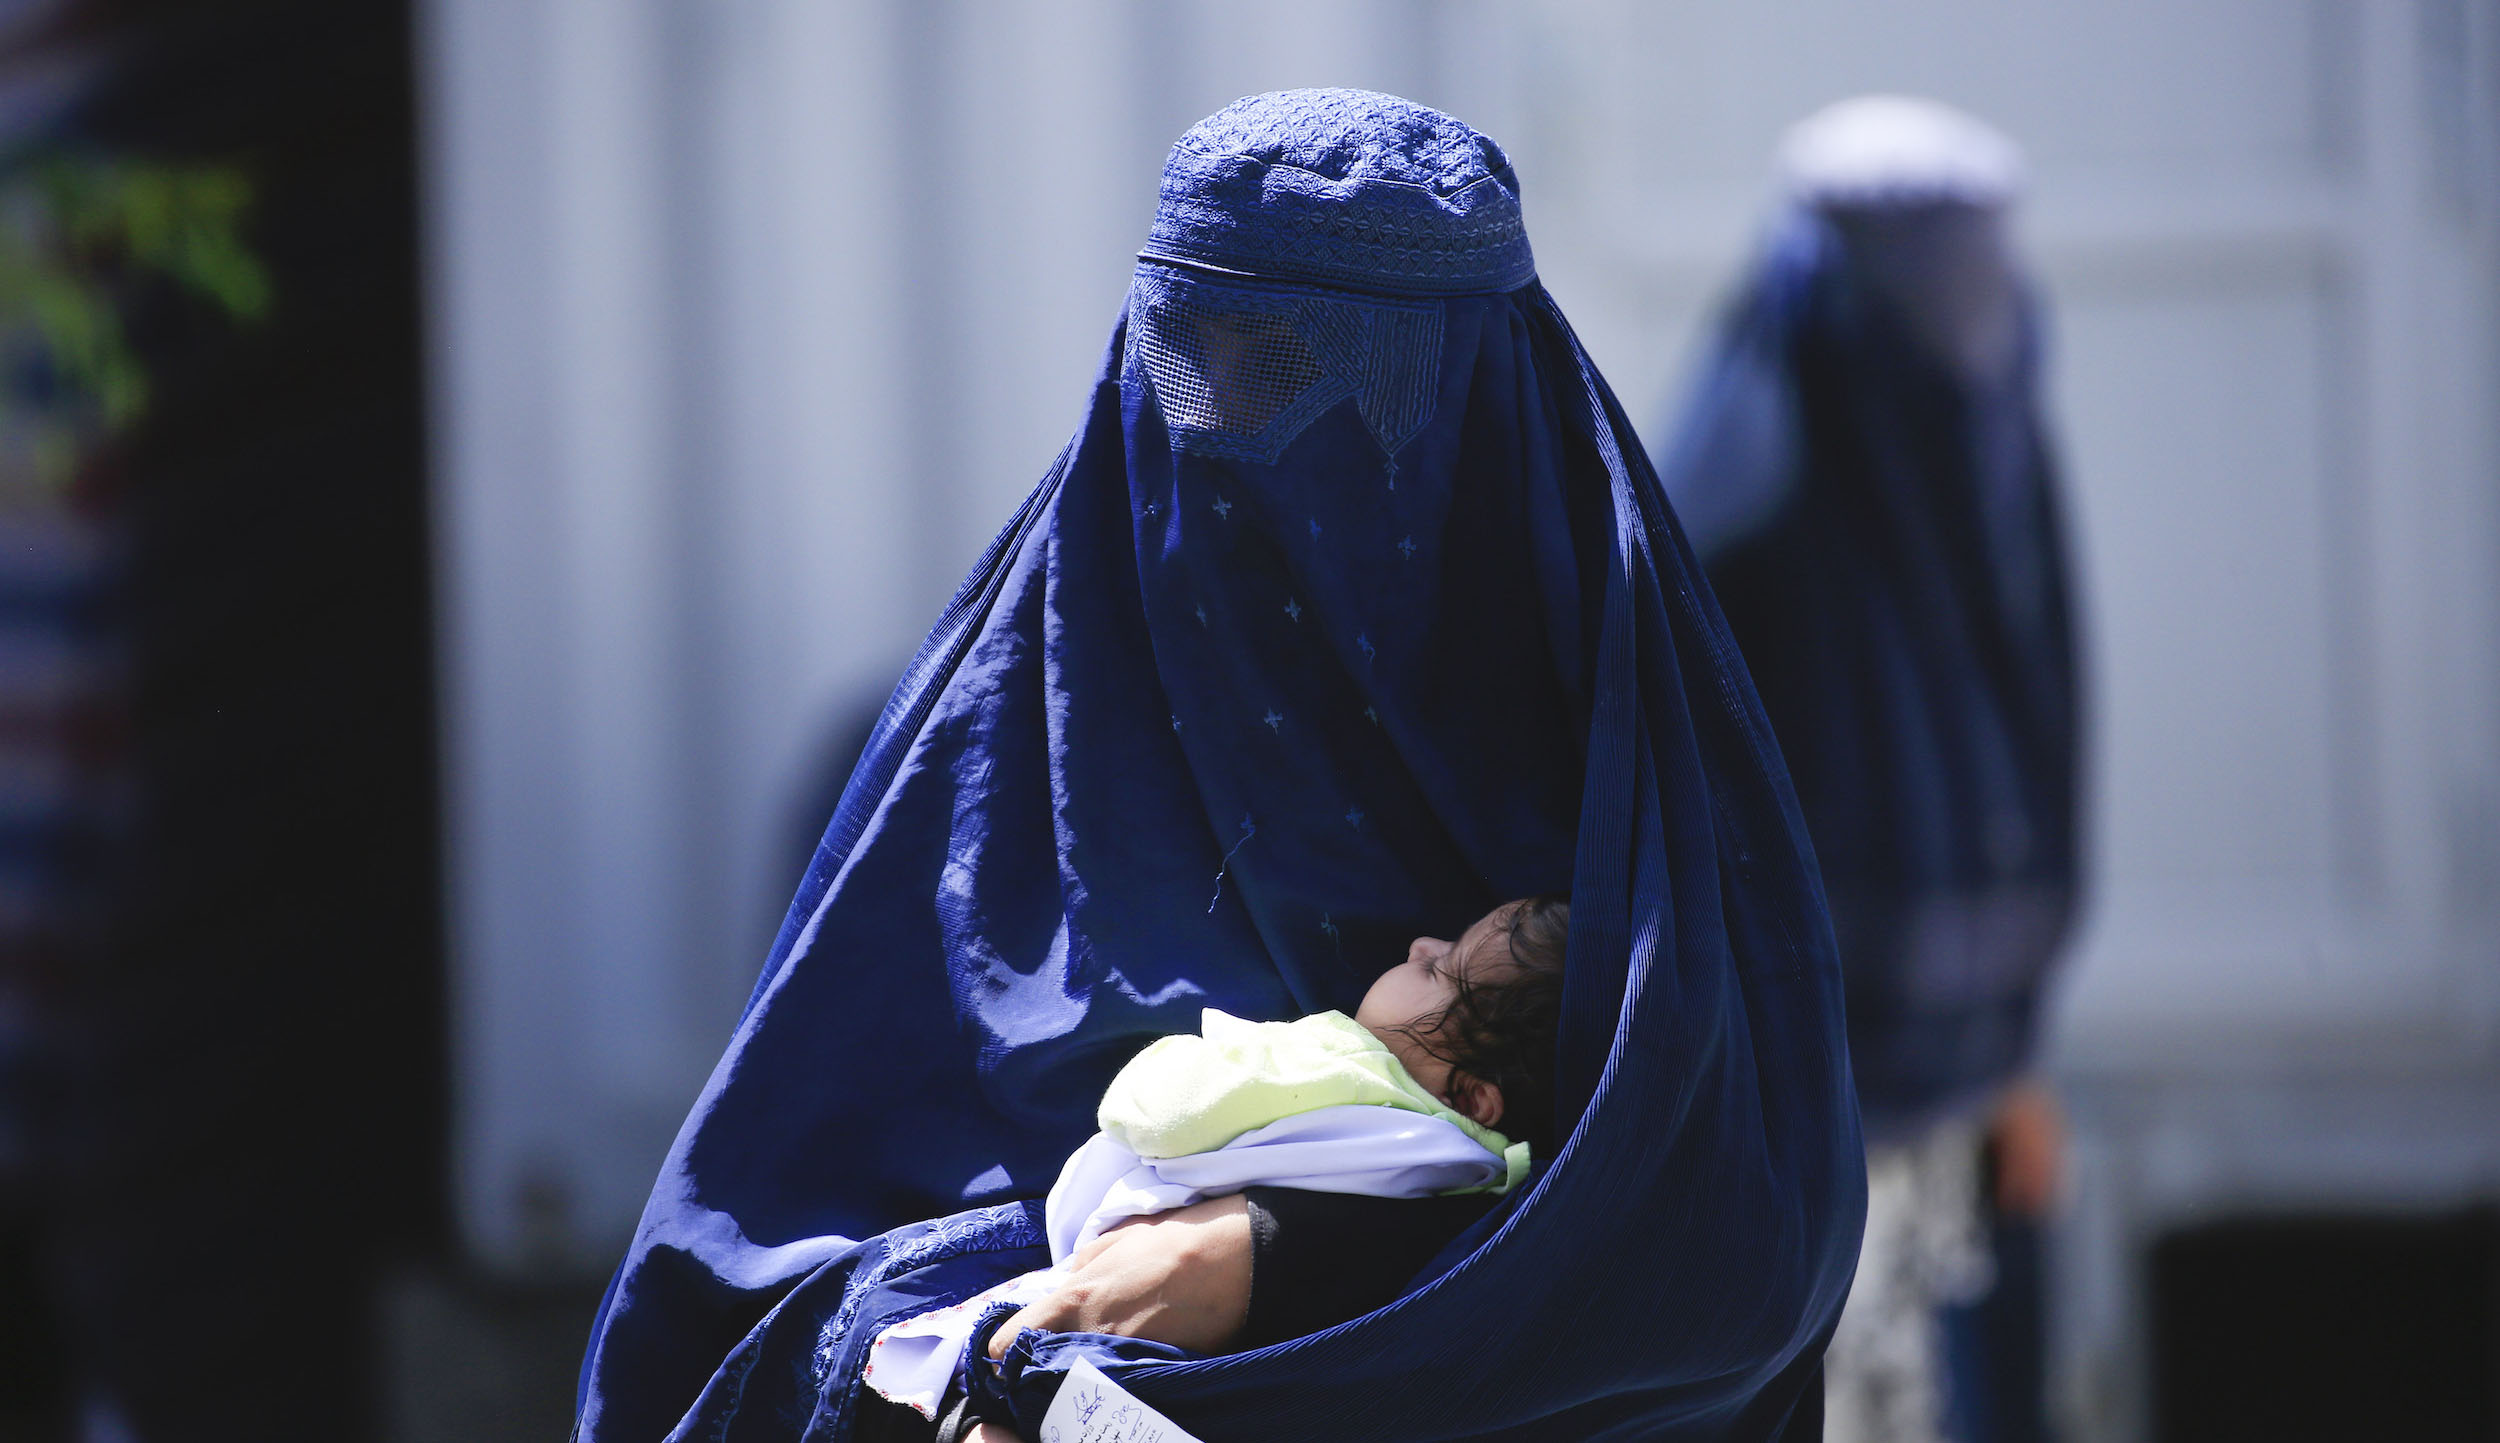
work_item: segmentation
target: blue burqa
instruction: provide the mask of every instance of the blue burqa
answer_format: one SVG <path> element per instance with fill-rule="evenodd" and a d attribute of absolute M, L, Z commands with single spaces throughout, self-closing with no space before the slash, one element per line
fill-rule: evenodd
<path fill-rule="evenodd" d="M 2077 665 L 2053 463 L 2038 404 L 2038 315 L 1997 241 L 1995 207 L 1930 198 L 1829 209 L 1802 205 L 1785 217 L 1727 317 L 1661 465 L 1792 770 L 1827 888 L 1847 977 L 1850 1047 L 1869 1137 L 1892 1141 L 1977 1103 L 2029 1062 L 2044 983 L 2073 916 L 2079 882 Z"/>
<path fill-rule="evenodd" d="M 1085 1355 L 1210 1443 L 1249 1440 L 1772 1438 L 1819 1434 L 1819 1357 L 1851 1277 L 1865 1197 L 1834 950 L 1804 830 L 1750 683 L 1622 411 L 1534 275 L 1511 168 L 1493 143 L 1434 111 L 1364 92 L 1306 90 L 1244 100 L 1190 130 L 1170 156 L 1158 215 L 1080 430 L 952 602 L 887 708 L 809 869 L 745 1017 L 677 1141 L 601 1313 L 584 1370 L 580 1438 L 846 1439 L 861 1348 L 880 1325 L 1042 1262 L 1037 1206 L 1119 1065 L 1153 1037 L 1193 1029 L 1204 1006 L 1259 1019 L 1351 1008 L 1415 934 L 1449 934 L 1503 898 L 1567 888 L 1573 904 L 1558 1092 L 1569 1143 L 1389 1308 L 1282 1346 L 1205 1359 L 1125 1338 L 1025 1334 L 993 1377 L 1031 1431 L 1062 1370 Z"/>

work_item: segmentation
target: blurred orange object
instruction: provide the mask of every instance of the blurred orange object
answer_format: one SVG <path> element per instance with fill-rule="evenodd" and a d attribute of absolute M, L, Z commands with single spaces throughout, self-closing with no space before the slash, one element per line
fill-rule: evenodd
<path fill-rule="evenodd" d="M 2058 1199 L 2064 1178 L 2066 1127 L 2062 1109 L 2051 1089 L 2036 1077 L 2016 1081 L 1999 1098 L 1988 1126 L 1988 1145 L 1993 1164 L 1993 1189 L 1996 1206 L 2005 1213 L 2033 1221 L 2045 1217 Z"/>

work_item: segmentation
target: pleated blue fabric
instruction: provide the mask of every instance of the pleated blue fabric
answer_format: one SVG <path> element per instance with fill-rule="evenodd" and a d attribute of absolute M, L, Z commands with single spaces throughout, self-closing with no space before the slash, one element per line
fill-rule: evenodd
<path fill-rule="evenodd" d="M 1211 1006 L 1256 1019 L 1351 1007 L 1416 934 L 1448 935 L 1500 899 L 1567 888 L 1574 905 L 1559 1072 L 1567 1145 L 1389 1308 L 1291 1344 L 1210 1359 L 1107 1336 L 1027 1334 L 987 1378 L 1031 1428 L 1065 1368 L 1084 1355 L 1210 1441 L 1819 1437 L 1819 1356 L 1852 1274 L 1865 1194 L 1834 947 L 1798 810 L 1749 680 L 1629 424 L 1534 273 L 1510 165 L 1492 142 L 1434 111 L 1363 91 L 1299 91 L 1246 99 L 1190 131 L 1172 153 L 1157 221 L 1078 434 L 961 589 L 888 705 L 808 872 L 743 1021 L 676 1143 L 600 1316 L 582 1378 L 581 1439 L 849 1437 L 860 1352 L 879 1325 L 1037 1264 L 1037 1204 L 1123 1061 Z"/>
<path fill-rule="evenodd" d="M 1991 220 L 1970 206 L 1929 198 L 1859 208 L 1854 221 L 1881 239 L 1880 262 L 1936 315 L 1917 316 L 1859 260 L 1831 212 L 1802 204 L 1778 224 L 1751 279 L 1734 301 L 1660 464 L 1769 713 L 1807 816 L 1844 958 L 1853 1064 L 1870 1138 L 1890 1141 L 1973 1105 L 2030 1060 L 2044 985 L 2074 914 L 2079 885 L 2077 659 L 2053 454 L 2040 413 L 2037 309 L 2021 299 L 2001 365 L 1956 365 L 1936 342 L 1939 322 L 1990 279 L 1924 272 L 1991 261 L 1960 242 Z"/>

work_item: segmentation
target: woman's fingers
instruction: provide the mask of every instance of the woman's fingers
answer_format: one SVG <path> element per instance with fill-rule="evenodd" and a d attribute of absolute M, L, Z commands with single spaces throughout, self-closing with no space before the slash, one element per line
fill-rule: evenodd
<path fill-rule="evenodd" d="M 1221 1352 L 1247 1319 L 1251 1277 L 1251 1242 L 1246 1201 L 1237 1196 L 1203 1202 L 1111 1231 L 1072 1258 L 1070 1278 L 1053 1294 L 1019 1311 L 993 1332 L 988 1352 L 999 1359 L 1026 1327 L 1051 1332 L 1094 1332 L 1139 1337 L 1198 1352 Z"/>

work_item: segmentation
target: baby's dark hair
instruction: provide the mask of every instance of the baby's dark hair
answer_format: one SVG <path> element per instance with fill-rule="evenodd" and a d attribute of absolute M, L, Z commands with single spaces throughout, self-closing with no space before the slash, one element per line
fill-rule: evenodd
<path fill-rule="evenodd" d="M 1456 995 L 1444 1010 L 1418 1024 L 1411 1034 L 1419 1046 L 1460 1073 L 1499 1088 L 1504 1111 L 1493 1127 L 1514 1141 L 1526 1140 L 1537 1158 L 1549 1157 L 1555 1141 L 1554 1090 L 1569 917 L 1568 897 L 1549 893 L 1510 904 L 1501 928 L 1513 967 L 1477 981 L 1453 974 Z"/>

